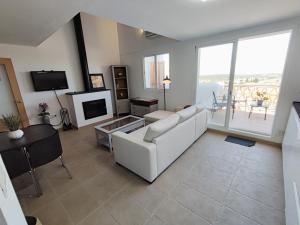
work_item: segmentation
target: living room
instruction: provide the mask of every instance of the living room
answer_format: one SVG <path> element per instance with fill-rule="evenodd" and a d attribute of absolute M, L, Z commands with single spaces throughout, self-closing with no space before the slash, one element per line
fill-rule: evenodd
<path fill-rule="evenodd" d="M 231 224 L 288 224 L 300 224 L 298 154 L 299 93 L 300 5 L 296 0 L 281 2 L 266 0 L 261 3 L 211 0 L 164 2 L 158 10 L 155 3 L 122 1 L 100 2 L 72 1 L 45 3 L 6 1 L 0 12 L 0 31 L 0 84 L 1 88 L 0 151 L 2 157 L 0 175 L 0 224 L 86 225 L 91 224 Z"/>

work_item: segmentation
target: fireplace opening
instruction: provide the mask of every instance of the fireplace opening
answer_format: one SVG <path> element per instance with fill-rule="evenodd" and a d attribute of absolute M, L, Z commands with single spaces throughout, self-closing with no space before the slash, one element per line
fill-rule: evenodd
<path fill-rule="evenodd" d="M 105 115 L 107 115 L 106 103 L 105 99 L 98 99 L 100 100 L 95 100 L 83 102 L 82 103 L 84 114 L 86 120 L 89 119 Z"/>

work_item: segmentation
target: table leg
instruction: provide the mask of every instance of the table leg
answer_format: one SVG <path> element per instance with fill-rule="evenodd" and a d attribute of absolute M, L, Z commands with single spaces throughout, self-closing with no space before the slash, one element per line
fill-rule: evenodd
<path fill-rule="evenodd" d="M 248 118 L 249 119 L 252 113 L 253 107 L 251 105 L 251 107 Z"/>
<path fill-rule="evenodd" d="M 61 162 L 62 166 L 66 171 L 70 179 L 72 179 L 73 178 L 71 173 L 67 167 L 64 161 L 64 159 L 62 155 L 60 155 L 59 158 Z"/>
<path fill-rule="evenodd" d="M 265 115 L 264 120 L 266 120 L 267 116 L 267 106 L 265 109 Z"/>
<path fill-rule="evenodd" d="M 109 151 L 112 152 L 112 139 L 111 134 L 108 135 L 109 147 Z"/>
<path fill-rule="evenodd" d="M 38 197 L 42 195 L 42 193 L 40 185 L 36 177 L 34 170 L 31 165 L 30 160 L 30 156 L 25 147 L 22 148 L 24 149 L 22 149 L 24 153 L 28 164 L 30 169 L 29 173 L 32 179 L 34 187 L 35 187 L 36 192 L 36 196 Z"/>

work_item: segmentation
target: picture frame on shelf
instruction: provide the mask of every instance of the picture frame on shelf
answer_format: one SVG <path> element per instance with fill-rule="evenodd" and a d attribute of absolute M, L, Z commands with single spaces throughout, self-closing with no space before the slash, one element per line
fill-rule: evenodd
<path fill-rule="evenodd" d="M 91 74 L 89 75 L 90 77 L 91 82 L 92 86 L 92 91 L 105 90 L 106 90 L 106 88 L 103 74 L 101 73 L 97 74 Z"/>

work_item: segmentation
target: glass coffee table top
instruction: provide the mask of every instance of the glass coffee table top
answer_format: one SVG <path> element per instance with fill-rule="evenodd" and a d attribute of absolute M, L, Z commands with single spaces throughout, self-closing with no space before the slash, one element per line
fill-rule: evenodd
<path fill-rule="evenodd" d="M 133 122 L 141 120 L 142 118 L 137 117 L 133 116 L 126 116 L 126 117 L 119 119 L 103 124 L 96 127 L 94 128 L 104 130 L 108 131 L 108 132 L 124 126 L 128 124 L 133 123 Z"/>

